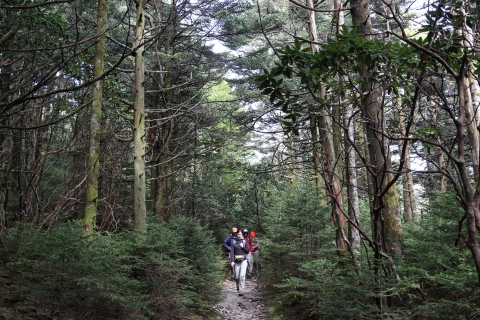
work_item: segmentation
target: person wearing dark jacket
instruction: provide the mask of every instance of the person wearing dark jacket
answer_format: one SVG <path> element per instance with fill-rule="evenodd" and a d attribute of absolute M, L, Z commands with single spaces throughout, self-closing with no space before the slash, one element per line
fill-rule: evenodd
<path fill-rule="evenodd" d="M 238 230 L 236 227 L 232 227 L 231 229 L 231 233 L 226 236 L 222 243 L 222 247 L 227 257 L 230 257 L 230 250 L 231 250 L 230 246 L 233 241 L 233 239 L 237 237 Z M 230 269 L 231 279 L 234 280 L 235 278 L 235 274 L 234 267 L 231 267 Z"/>
<path fill-rule="evenodd" d="M 230 259 L 231 265 L 235 270 L 235 278 L 237 286 L 237 291 L 240 296 L 243 296 L 244 291 L 245 287 L 245 279 L 248 265 L 246 257 L 250 251 L 247 243 L 244 239 L 242 232 L 239 232 L 236 238 L 232 239 L 231 244 L 230 255 Z"/>

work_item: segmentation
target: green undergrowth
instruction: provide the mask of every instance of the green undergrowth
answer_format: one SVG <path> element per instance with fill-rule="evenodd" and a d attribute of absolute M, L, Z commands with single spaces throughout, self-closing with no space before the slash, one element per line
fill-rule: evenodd
<path fill-rule="evenodd" d="M 1 258 L 0 269 L 0 319 L 103 319 L 205 319 L 213 315 L 212 305 L 219 299 L 221 290 L 220 283 L 221 271 L 217 262 L 219 253 L 211 232 L 200 226 L 198 222 L 180 218 L 171 223 L 162 225 L 149 225 L 145 240 L 140 242 L 134 233 L 105 234 L 96 236 L 92 242 L 86 244 L 82 235 L 82 225 L 78 222 L 72 222 L 48 231 L 38 231 L 26 225 L 13 229 L 0 241 Z"/>
<path fill-rule="evenodd" d="M 261 264 L 262 268 L 261 281 L 270 305 L 275 311 L 277 319 L 420 319 L 424 320 L 443 319 L 477 319 L 480 312 L 480 295 L 475 268 L 470 253 L 466 248 L 454 246 L 458 230 L 457 218 L 463 214 L 452 195 L 441 195 L 427 207 L 419 221 L 403 225 L 403 255 L 394 259 L 394 267 L 388 260 L 374 261 L 372 250 L 365 251 L 366 245 L 359 258 L 359 267 L 355 269 L 349 256 L 338 258 L 333 240 L 336 234 L 329 220 L 330 209 L 308 199 L 308 192 L 299 190 L 289 190 L 281 197 L 275 199 L 269 218 L 269 233 L 262 238 Z M 363 212 L 362 223 L 368 223 L 368 212 Z M 374 266 L 379 265 L 377 273 Z"/>

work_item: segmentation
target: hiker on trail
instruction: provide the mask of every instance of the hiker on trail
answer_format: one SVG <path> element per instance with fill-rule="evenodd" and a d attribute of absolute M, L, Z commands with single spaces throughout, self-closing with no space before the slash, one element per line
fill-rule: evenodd
<path fill-rule="evenodd" d="M 254 271 L 255 275 L 258 275 L 258 258 L 260 246 L 261 245 L 257 242 L 252 242 L 251 251 L 252 258 L 251 261 L 251 267 L 249 264 L 249 273 L 253 275 L 252 271 L 253 272 Z M 254 231 L 252 229 L 249 234 L 250 239 L 252 239 L 256 238 L 256 235 Z M 253 270 L 254 264 L 255 266 L 255 270 Z"/>
<path fill-rule="evenodd" d="M 251 237 L 250 237 L 248 229 L 244 228 L 242 231 L 243 236 L 247 243 L 249 247 L 249 252 L 246 258 L 247 258 L 248 267 L 247 272 L 247 278 L 251 278 L 252 277 L 253 265 L 252 252 L 253 254 L 253 247 Z"/>
<path fill-rule="evenodd" d="M 231 245 L 231 244 L 233 241 L 237 236 L 238 229 L 236 227 L 232 227 L 231 232 L 231 233 L 227 235 L 224 239 L 222 243 L 222 248 L 226 256 L 226 257 L 230 257 Z M 233 265 L 230 269 L 232 280 L 234 280 L 235 276 L 235 271 Z"/>
<path fill-rule="evenodd" d="M 227 235 L 224 239 L 222 243 L 222 248 L 227 256 L 229 256 L 230 250 L 230 244 L 232 239 L 235 238 L 238 232 L 238 230 L 236 227 L 232 227 L 231 232 L 231 233 Z"/>
<path fill-rule="evenodd" d="M 242 232 L 238 232 L 237 236 L 231 243 L 230 259 L 231 265 L 235 271 L 235 278 L 237 286 L 237 291 L 240 296 L 242 296 L 245 288 L 245 281 L 246 273 L 248 265 L 246 258 L 250 251 L 248 245 L 243 236 Z"/>

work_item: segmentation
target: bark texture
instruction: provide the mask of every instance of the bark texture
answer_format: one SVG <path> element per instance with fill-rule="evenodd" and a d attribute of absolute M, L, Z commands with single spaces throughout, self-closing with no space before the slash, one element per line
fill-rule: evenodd
<path fill-rule="evenodd" d="M 389 143 L 386 137 L 386 129 L 385 116 L 383 110 L 383 96 L 382 89 L 372 76 L 371 71 L 373 66 L 369 66 L 370 69 L 364 68 L 359 68 L 358 73 L 362 83 L 360 92 L 363 96 L 361 103 L 361 114 L 366 127 L 367 145 L 368 152 L 367 165 L 371 187 L 372 204 L 371 213 L 373 235 L 376 246 L 376 258 L 380 258 L 380 251 L 388 251 L 394 255 L 401 255 L 401 248 L 397 242 L 401 234 L 401 223 L 398 206 L 398 194 L 396 186 L 392 181 L 392 167 L 389 149 Z M 352 24 L 365 39 L 372 39 L 372 30 L 368 0 L 352 0 L 351 9 Z"/>
<path fill-rule="evenodd" d="M 100 160 L 100 138 L 101 134 L 102 102 L 103 95 L 102 86 L 102 80 L 98 80 L 94 83 L 93 92 L 90 125 L 90 137 L 88 158 L 87 173 L 85 207 L 84 222 L 84 234 L 91 235 L 95 230 L 96 224 L 98 197 L 98 184 Z M 98 0 L 97 21 L 97 40 L 95 50 L 93 75 L 95 79 L 102 75 L 104 70 L 105 50 L 107 22 L 108 0 Z"/>
<path fill-rule="evenodd" d="M 338 152 L 335 151 L 335 143 L 333 133 L 333 127 L 331 117 L 325 105 L 320 105 L 318 120 L 320 131 L 321 144 L 323 149 L 324 157 L 324 172 L 326 188 L 332 200 L 332 216 L 336 229 L 336 244 L 339 255 L 344 255 L 347 251 L 347 245 L 345 241 L 347 239 L 346 232 L 346 220 L 344 214 L 342 190 L 340 180 L 340 175 L 337 164 L 339 160 L 337 156 Z M 316 53 L 318 49 L 317 43 L 318 39 L 315 17 L 315 10 L 309 10 L 308 15 L 309 36 L 311 41 L 311 49 L 312 53 Z M 321 83 L 316 91 L 319 101 L 323 101 L 324 95 Z M 307 7 L 314 9 L 314 5 L 313 0 L 306 0 Z"/>
<path fill-rule="evenodd" d="M 403 198 L 403 218 L 405 222 L 409 222 L 414 220 L 414 214 L 416 210 L 415 198 L 414 191 L 413 178 L 411 170 L 410 154 L 409 147 L 409 142 L 406 138 L 405 121 L 403 113 L 402 106 L 401 96 L 399 94 L 397 97 L 397 104 L 400 138 L 405 140 L 400 140 L 399 147 L 399 151 L 401 155 L 405 145 L 404 164 L 404 172 L 402 176 Z"/>
<path fill-rule="evenodd" d="M 143 47 L 145 23 L 144 8 L 145 0 L 137 0 L 137 20 L 135 29 L 136 39 L 134 46 L 135 50 L 135 56 L 134 105 L 134 196 L 134 216 L 135 230 L 139 232 L 146 232 L 146 183 L 145 160 L 145 101 L 144 78 L 144 45 Z"/>

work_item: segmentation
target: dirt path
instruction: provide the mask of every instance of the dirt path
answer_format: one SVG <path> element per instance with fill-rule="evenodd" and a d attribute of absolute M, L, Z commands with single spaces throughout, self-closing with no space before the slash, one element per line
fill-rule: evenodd
<path fill-rule="evenodd" d="M 240 319 L 259 320 L 269 320 L 273 319 L 265 305 L 263 296 L 261 292 L 261 288 L 254 277 L 253 279 L 247 279 L 246 282 L 244 296 L 239 296 L 236 290 L 236 285 L 235 281 L 226 278 L 223 283 L 223 289 L 222 293 L 225 298 L 213 308 L 220 314 L 217 320 L 236 320 Z"/>

